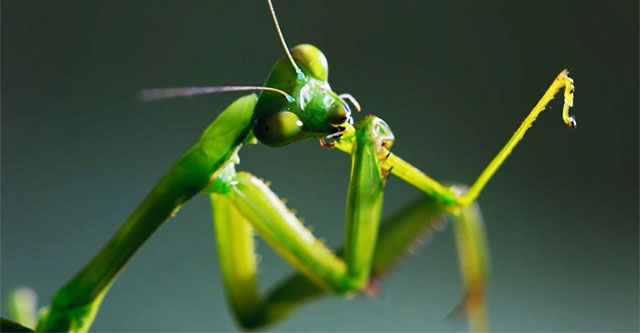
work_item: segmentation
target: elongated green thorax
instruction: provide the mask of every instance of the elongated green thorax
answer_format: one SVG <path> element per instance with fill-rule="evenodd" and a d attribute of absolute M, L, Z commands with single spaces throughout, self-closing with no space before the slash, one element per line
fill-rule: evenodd
<path fill-rule="evenodd" d="M 256 95 L 248 95 L 237 100 L 218 116 L 214 122 L 206 129 L 197 143 L 180 158 L 158 182 L 143 201 L 109 241 L 88 264 L 54 295 L 50 307 L 43 312 L 37 327 L 37 331 L 88 331 L 103 297 L 120 271 L 137 250 L 152 234 L 156 229 L 186 202 L 205 188 L 216 177 L 218 173 L 233 157 L 235 152 L 249 134 L 251 115 L 256 102 Z"/>

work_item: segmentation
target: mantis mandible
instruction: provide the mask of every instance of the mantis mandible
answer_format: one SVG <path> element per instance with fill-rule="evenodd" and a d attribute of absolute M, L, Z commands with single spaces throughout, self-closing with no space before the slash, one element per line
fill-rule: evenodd
<path fill-rule="evenodd" d="M 546 106 L 559 91 L 564 91 L 563 122 L 571 128 L 576 128 L 575 119 L 568 114 L 573 102 L 573 83 L 566 70 L 559 74 L 513 135 L 469 188 L 441 184 L 390 151 L 395 137 L 388 125 L 379 117 L 367 116 L 355 121 L 351 110 L 360 111 L 361 107 L 352 95 L 334 93 L 328 82 L 328 63 L 322 52 L 312 45 L 304 44 L 289 49 L 279 26 L 271 0 L 266 0 L 286 56 L 278 60 L 263 86 L 194 87 L 144 90 L 141 94 L 143 101 L 230 91 L 260 91 L 259 96 L 251 94 L 235 100 L 209 125 L 200 138 L 164 175 L 118 231 L 90 262 L 53 296 L 50 306 L 42 312 L 38 321 L 26 320 L 21 323 L 43 331 L 88 331 L 103 298 L 123 267 L 158 227 L 198 193 L 208 195 L 212 204 L 215 235 L 224 286 L 229 303 L 238 322 L 244 329 L 258 328 L 281 319 L 305 302 L 327 292 L 348 296 L 364 291 L 389 271 L 423 233 L 428 231 L 435 217 L 447 214 L 454 223 L 459 259 L 464 286 L 464 296 L 458 309 L 467 315 L 473 330 L 487 330 L 489 326 L 485 304 L 488 258 L 482 221 L 475 201 L 484 187 Z M 345 242 L 342 249 L 332 251 L 316 238 L 263 181 L 247 172 L 235 170 L 239 160 L 237 154 L 243 145 L 261 143 L 267 146 L 279 147 L 310 138 L 318 139 L 321 146 L 349 154 L 352 162 L 347 197 Z M 267 295 L 260 295 L 257 280 L 257 264 L 253 237 L 254 231 L 259 235 L 299 272 L 274 287 Z M 384 185 L 392 174 L 424 192 L 426 196 L 380 224 Z"/>

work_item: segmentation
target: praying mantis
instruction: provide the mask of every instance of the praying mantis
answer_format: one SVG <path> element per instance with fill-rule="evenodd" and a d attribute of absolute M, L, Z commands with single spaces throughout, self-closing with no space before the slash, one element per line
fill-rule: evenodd
<path fill-rule="evenodd" d="M 439 183 L 391 152 L 393 135 L 388 125 L 380 118 L 369 116 L 356 121 L 351 109 L 360 110 L 358 103 L 351 95 L 333 93 L 328 83 L 328 64 L 321 51 L 307 43 L 288 49 L 277 22 L 271 1 L 267 1 L 286 55 L 278 61 L 264 86 L 159 89 L 144 91 L 141 97 L 150 100 L 212 92 L 247 90 L 261 90 L 260 96 L 250 95 L 238 99 L 219 115 L 192 148 L 181 157 L 114 236 L 87 266 L 58 291 L 37 325 L 37 330 L 88 330 L 104 296 L 123 266 L 158 227 L 196 194 L 203 193 L 211 197 L 220 264 L 227 296 L 240 325 L 247 328 L 260 327 L 282 318 L 304 302 L 326 291 L 346 296 L 360 292 L 390 269 L 422 233 L 429 228 L 433 217 L 445 214 L 454 220 L 465 289 L 462 305 L 476 330 L 488 328 L 484 304 L 487 262 L 483 225 L 475 201 L 485 185 L 554 95 L 564 89 L 563 121 L 573 128 L 576 121 L 567 113 L 573 101 L 573 85 L 565 70 L 559 75 L 513 136 L 468 190 Z M 327 248 L 308 231 L 263 181 L 248 173 L 236 170 L 238 151 L 242 146 L 259 142 L 268 146 L 281 146 L 310 138 L 319 139 L 322 146 L 350 154 L 352 163 L 347 202 L 345 246 L 337 254 Z M 281 254 L 300 273 L 278 286 L 265 297 L 258 293 L 253 237 L 254 230 Z M 423 191 L 429 196 L 379 226 L 385 180 L 391 176 L 396 176 Z"/>

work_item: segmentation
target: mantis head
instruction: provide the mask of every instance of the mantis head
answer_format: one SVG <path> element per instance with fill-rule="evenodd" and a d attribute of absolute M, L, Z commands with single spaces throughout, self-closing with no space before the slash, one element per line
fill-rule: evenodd
<path fill-rule="evenodd" d="M 328 82 L 328 64 L 325 56 L 317 47 L 307 44 L 302 44 L 291 49 L 291 55 L 296 67 L 285 57 L 277 62 L 266 82 L 265 86 L 283 91 L 288 94 L 291 98 L 273 91 L 262 91 L 254 112 L 253 132 L 258 140 L 267 146 L 282 146 L 303 139 L 311 137 L 323 137 L 336 134 L 343 130 L 345 124 L 352 124 L 351 110 L 345 100 L 350 100 L 359 111 L 359 106 L 349 94 L 338 95 L 331 88 Z"/>
<path fill-rule="evenodd" d="M 230 86 L 167 88 L 143 90 L 138 97 L 142 100 L 148 101 L 179 97 L 187 97 L 204 94 L 239 91 L 262 91 L 254 110 L 251 124 L 254 135 L 259 141 L 268 146 L 281 146 L 310 137 L 338 139 L 348 125 L 353 124 L 353 120 L 347 100 L 360 112 L 360 105 L 350 94 L 336 94 L 331 88 L 328 82 L 328 62 L 323 53 L 317 48 L 309 44 L 301 44 L 289 50 L 280 29 L 271 1 L 267 0 L 275 26 L 286 55 L 276 63 L 264 86 Z"/>

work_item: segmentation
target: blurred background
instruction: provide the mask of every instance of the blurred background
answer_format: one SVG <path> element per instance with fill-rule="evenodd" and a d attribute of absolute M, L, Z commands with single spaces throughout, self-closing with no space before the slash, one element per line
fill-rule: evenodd
<path fill-rule="evenodd" d="M 495 331 L 638 331 L 638 1 L 469 1 L 447 2 L 415 1 L 280 1 L 274 4 L 288 44 L 311 43 L 323 50 L 330 63 L 330 81 L 335 91 L 352 93 L 363 106 L 363 114 L 375 114 L 386 120 L 396 135 L 394 151 L 438 180 L 471 183 L 494 156 L 561 70 L 568 67 L 576 83 L 575 108 L 578 130 L 568 129 L 561 120 L 561 98 L 553 101 L 479 198 L 488 231 L 492 263 L 489 301 L 492 326 Z M 193 144 L 203 130 L 225 106 L 242 94 L 223 94 L 144 104 L 134 98 L 141 89 L 179 86 L 261 84 L 282 51 L 264 1 L 33 1 L 2 1 L 2 175 L 1 290 L 3 303 L 10 289 L 25 284 L 37 290 L 41 305 L 103 245 L 174 161 Z M 149 240 L 118 278 L 105 299 L 93 327 L 94 331 L 237 331 L 227 306 L 219 274 L 207 197 L 198 196 Z M 282 331 L 465 331 L 466 325 L 444 319 L 462 294 L 451 228 L 447 228 L 405 261 L 384 281 L 380 299 L 328 297 L 308 305 L 271 330 Z M 255 145 L 241 150 L 241 168 L 273 182 L 272 188 L 333 247 L 343 242 L 345 198 L 350 162 L 348 156 L 319 147 L 315 139 L 278 149 Z M 262 243 L 261 282 L 265 289 L 293 270 Z M 387 216 L 421 194 L 393 177 L 389 182 L 383 215 Z"/>

